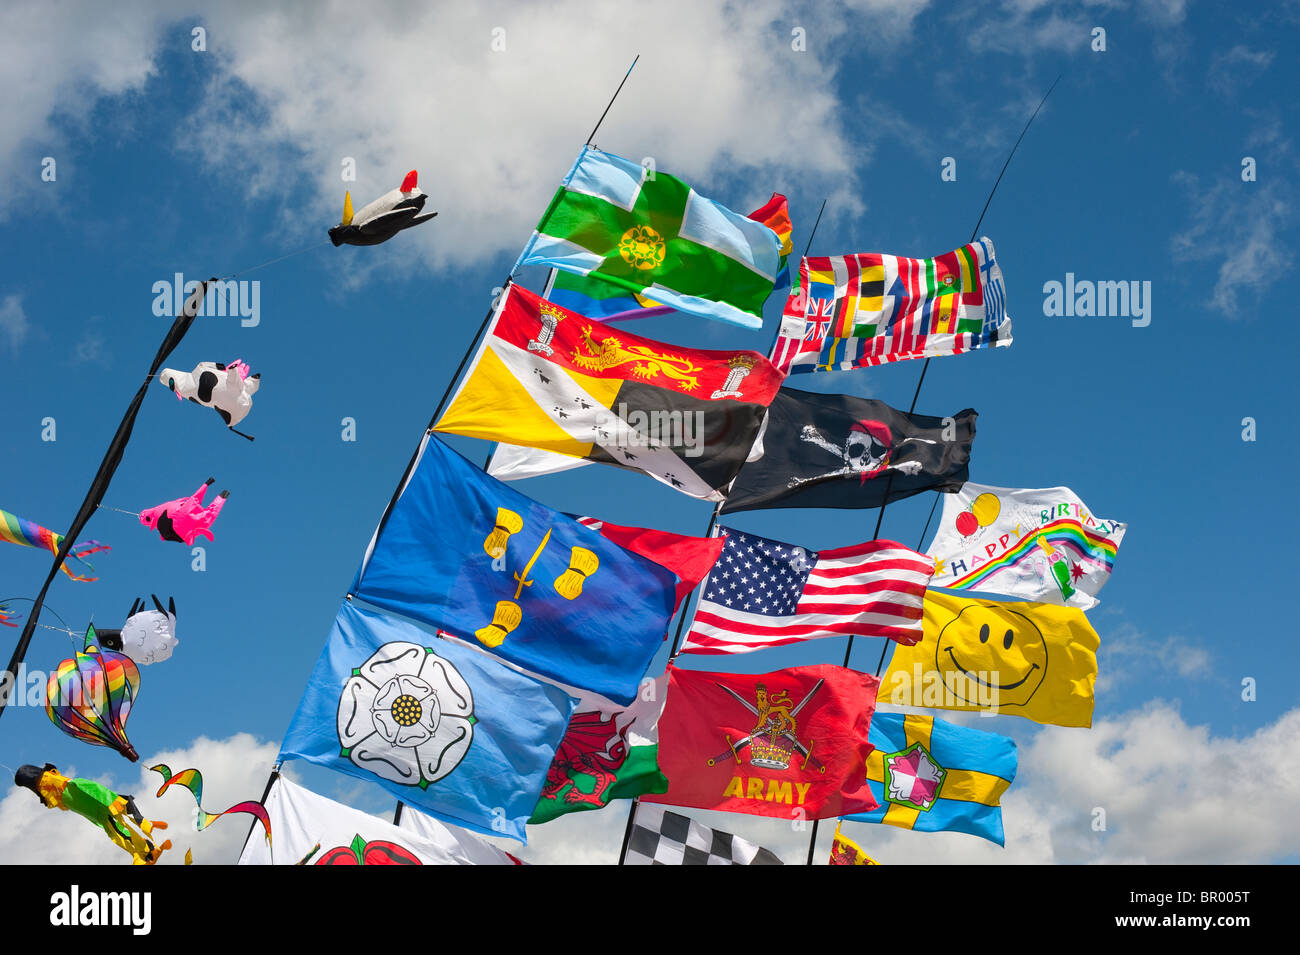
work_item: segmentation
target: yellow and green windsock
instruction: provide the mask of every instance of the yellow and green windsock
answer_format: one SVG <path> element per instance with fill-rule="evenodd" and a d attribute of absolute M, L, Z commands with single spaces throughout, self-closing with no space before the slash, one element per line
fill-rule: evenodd
<path fill-rule="evenodd" d="M 913 646 L 897 646 L 881 684 L 880 701 L 896 705 L 956 710 L 981 710 L 1021 716 L 1039 723 L 1066 726 L 1091 726 L 1099 639 L 1082 610 L 1045 603 L 1000 601 L 963 597 L 929 589 L 923 604 L 923 638 Z"/>
<path fill-rule="evenodd" d="M 872 720 L 868 738 L 875 748 L 867 758 L 867 780 L 879 808 L 870 812 L 843 817 L 853 821 L 878 823 L 927 832 L 950 831 L 969 833 L 1004 846 L 1000 798 L 1016 777 L 1017 752 L 1014 740 L 995 734 L 952 724 L 932 717 L 877 712 Z"/>

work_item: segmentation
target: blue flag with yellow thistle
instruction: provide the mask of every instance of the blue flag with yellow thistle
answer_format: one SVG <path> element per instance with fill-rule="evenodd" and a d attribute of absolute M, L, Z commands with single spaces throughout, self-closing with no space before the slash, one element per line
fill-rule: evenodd
<path fill-rule="evenodd" d="M 664 637 L 675 606 L 676 576 L 659 564 L 624 549 L 563 514 L 546 507 L 489 476 L 434 437 L 427 437 L 412 475 L 379 531 L 353 584 L 352 592 L 372 605 L 419 620 L 480 646 L 529 671 L 628 705 L 635 697 L 641 680 Z"/>
<path fill-rule="evenodd" d="M 300 758 L 380 785 L 399 799 L 443 820 L 483 833 L 526 840 L 525 825 L 534 808 L 576 702 L 559 688 L 514 670 L 485 653 L 412 622 L 345 602 L 342 606 L 281 747 L 279 760 Z"/>
<path fill-rule="evenodd" d="M 963 832 L 1005 845 L 1000 798 L 1013 781 L 1017 770 L 1017 749 L 1013 740 L 996 734 L 955 725 L 932 717 L 878 712 L 872 718 L 868 740 L 875 748 L 867 758 L 867 780 L 879 807 L 873 812 L 844 816 L 851 821 L 881 823 L 925 832 L 952 831 Z"/>

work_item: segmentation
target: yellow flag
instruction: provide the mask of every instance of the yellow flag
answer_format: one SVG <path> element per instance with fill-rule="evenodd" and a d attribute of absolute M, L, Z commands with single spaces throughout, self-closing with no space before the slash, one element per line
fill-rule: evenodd
<path fill-rule="evenodd" d="M 924 636 L 915 646 L 897 646 L 881 686 L 880 699 L 897 705 L 958 710 L 982 710 L 1022 716 L 1040 723 L 1067 726 L 1091 726 L 1099 639 L 1081 609 L 1034 602 L 1007 602 L 956 596 L 931 590 L 924 597 Z"/>
<path fill-rule="evenodd" d="M 860 846 L 846 836 L 842 835 L 839 824 L 837 824 L 832 846 L 829 865 L 878 865 L 879 863 L 863 851 Z"/>

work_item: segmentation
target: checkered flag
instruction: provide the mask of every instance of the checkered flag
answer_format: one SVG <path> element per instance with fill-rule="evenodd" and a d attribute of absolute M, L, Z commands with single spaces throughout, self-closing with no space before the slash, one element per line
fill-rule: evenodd
<path fill-rule="evenodd" d="M 726 832 L 704 826 L 683 815 L 668 811 L 660 806 L 639 803 L 634 806 L 635 820 L 624 861 L 625 865 L 782 865 L 782 861 L 772 852 Z"/>

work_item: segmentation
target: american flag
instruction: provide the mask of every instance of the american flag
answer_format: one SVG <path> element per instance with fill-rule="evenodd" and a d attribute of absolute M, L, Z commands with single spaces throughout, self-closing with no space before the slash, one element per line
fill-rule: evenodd
<path fill-rule="evenodd" d="M 908 646 L 922 639 L 922 601 L 934 569 L 933 560 L 898 543 L 879 540 L 818 552 L 726 528 L 726 541 L 718 561 L 705 584 L 704 590 L 682 652 L 715 654 L 744 652 L 826 636 L 847 634 L 890 638 Z"/>

